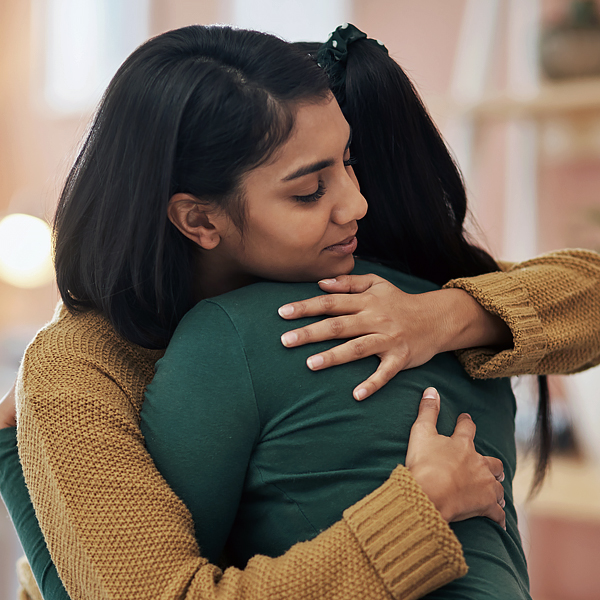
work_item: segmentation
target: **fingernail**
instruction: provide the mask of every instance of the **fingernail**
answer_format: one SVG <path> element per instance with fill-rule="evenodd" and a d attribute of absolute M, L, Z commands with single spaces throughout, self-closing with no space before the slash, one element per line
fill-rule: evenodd
<path fill-rule="evenodd" d="M 439 399 L 439 394 L 435 387 L 430 387 L 425 390 L 423 394 L 423 398 L 426 398 Z"/>
<path fill-rule="evenodd" d="M 315 369 L 323 365 L 324 361 L 323 357 L 319 355 L 314 355 L 316 356 L 309 357 L 307 360 L 307 364 L 310 369 Z"/>
<path fill-rule="evenodd" d="M 317 282 L 320 284 L 331 284 L 336 283 L 336 279 L 324 279 Z"/>
<path fill-rule="evenodd" d="M 368 392 L 365 388 L 360 388 L 354 392 L 354 398 L 358 401 L 359 401 L 363 399 L 367 396 Z"/>
<path fill-rule="evenodd" d="M 282 317 L 287 317 L 291 316 L 294 312 L 294 307 L 291 305 L 284 305 L 278 309 L 278 314 Z"/>
<path fill-rule="evenodd" d="M 505 476 L 504 472 L 503 472 L 500 477 L 498 481 L 501 483 L 505 480 Z"/>
<path fill-rule="evenodd" d="M 298 341 L 298 336 L 296 333 L 292 332 L 287 332 L 281 336 L 281 341 L 284 346 L 290 346 Z"/>

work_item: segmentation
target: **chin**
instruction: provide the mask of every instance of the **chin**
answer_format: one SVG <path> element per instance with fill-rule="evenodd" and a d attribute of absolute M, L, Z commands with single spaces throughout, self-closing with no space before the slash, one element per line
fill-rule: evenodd
<path fill-rule="evenodd" d="M 281 268 L 277 270 L 264 270 L 257 274 L 258 277 L 269 280 L 287 282 L 316 282 L 323 279 L 332 278 L 351 273 L 354 268 L 355 261 L 353 254 L 341 259 L 327 265 L 319 265 L 319 267 L 314 269 L 308 268 L 291 269 L 285 270 Z"/>
<path fill-rule="evenodd" d="M 349 256 L 326 272 L 318 277 L 318 280 L 329 278 L 334 278 L 342 275 L 346 275 L 351 273 L 354 268 L 355 264 L 355 260 L 353 255 L 349 255 Z"/>

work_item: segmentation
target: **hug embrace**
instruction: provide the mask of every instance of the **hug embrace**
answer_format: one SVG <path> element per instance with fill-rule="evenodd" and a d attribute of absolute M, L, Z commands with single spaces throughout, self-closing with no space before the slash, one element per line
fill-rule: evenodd
<path fill-rule="evenodd" d="M 53 319 L 36 337 L 25 354 L 16 388 L 17 426 L 0 428 L 0 486 L 44 599 L 125 598 L 529 598 L 527 572 L 512 496 L 515 403 L 507 376 L 522 373 L 574 372 L 600 362 L 600 319 L 583 323 L 579 314 L 600 314 L 600 257 L 590 251 L 562 251 L 517 265 L 502 265 L 469 241 L 463 227 L 468 204 L 459 171 L 406 75 L 381 44 L 346 24 L 324 44 L 289 44 L 265 33 L 195 25 L 160 35 L 139 47 L 120 68 L 110 84 L 61 195 L 55 219 L 55 267 L 62 300 Z M 546 403 L 540 410 L 540 478 L 547 462 L 549 431 Z M 23 581 L 30 596 L 38 592 L 22 564 Z"/>

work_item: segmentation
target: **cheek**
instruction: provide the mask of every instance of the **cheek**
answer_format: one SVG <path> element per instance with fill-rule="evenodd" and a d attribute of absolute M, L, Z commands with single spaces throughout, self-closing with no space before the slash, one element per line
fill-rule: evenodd
<path fill-rule="evenodd" d="M 318 253 L 325 247 L 326 241 L 330 239 L 329 230 L 333 225 L 331 219 L 331 212 L 324 202 L 322 207 L 307 207 L 306 213 L 296 221 L 289 237 L 288 243 L 308 252 L 312 250 Z"/>
<path fill-rule="evenodd" d="M 330 211 L 324 206 L 310 206 L 292 207 L 292 209 L 285 211 L 272 212 L 268 219 L 263 219 L 255 229 L 256 235 L 252 236 L 258 245 L 277 247 L 283 252 L 290 251 L 308 251 L 321 249 L 322 244 L 327 235 L 328 228 L 331 222 L 330 217 Z"/>

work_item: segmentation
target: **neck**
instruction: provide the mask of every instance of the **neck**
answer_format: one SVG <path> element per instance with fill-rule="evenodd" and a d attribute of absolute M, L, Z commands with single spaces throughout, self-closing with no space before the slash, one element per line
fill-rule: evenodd
<path fill-rule="evenodd" d="M 194 287 L 194 300 L 198 302 L 204 299 L 220 295 L 256 282 L 258 278 L 232 269 L 230 264 L 219 253 L 200 249 L 196 256 L 195 267 L 196 277 Z"/>

